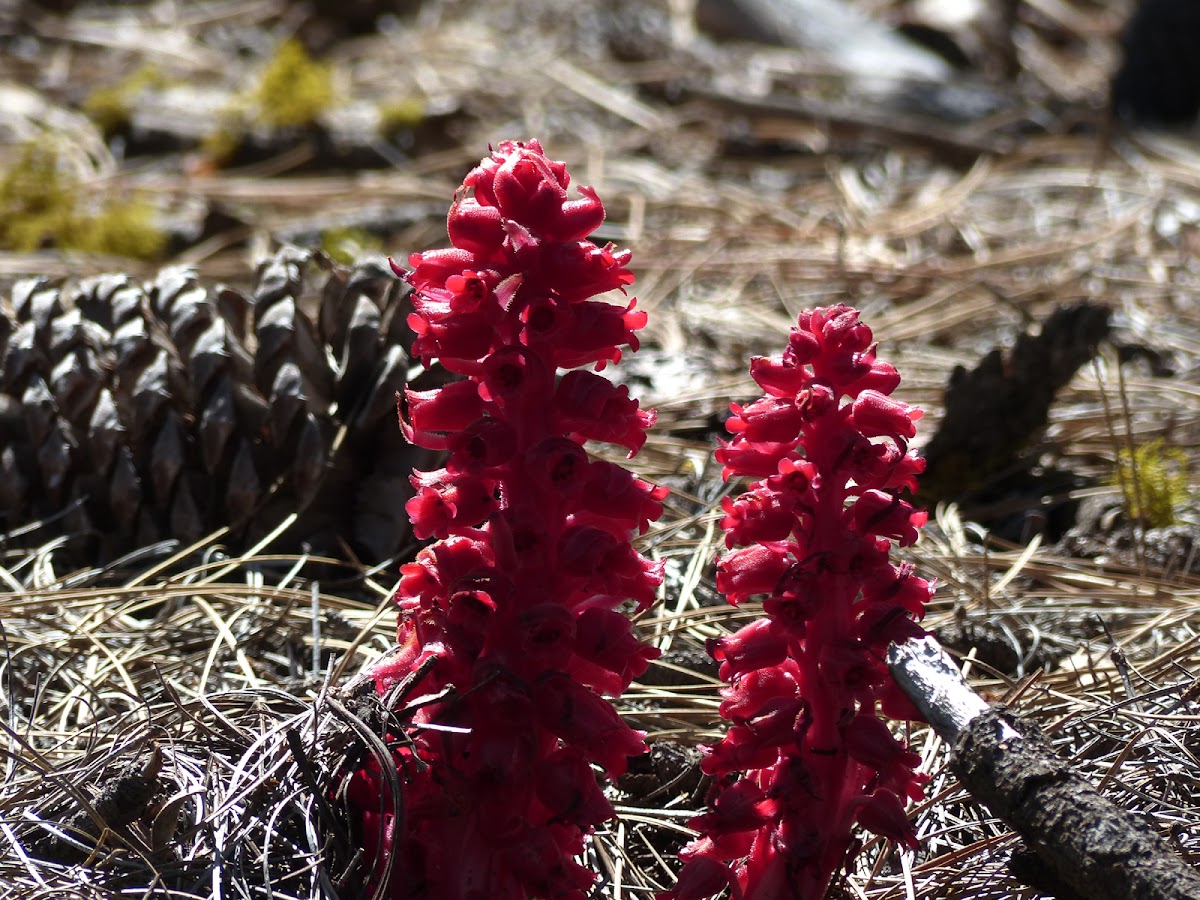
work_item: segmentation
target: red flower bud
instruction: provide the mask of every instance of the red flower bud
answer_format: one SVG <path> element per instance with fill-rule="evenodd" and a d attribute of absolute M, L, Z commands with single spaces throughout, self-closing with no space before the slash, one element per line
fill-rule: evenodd
<path fill-rule="evenodd" d="M 780 579 L 793 563 L 787 552 L 787 546 L 780 542 L 754 544 L 745 548 L 731 551 L 717 561 L 717 588 L 736 606 L 753 595 L 772 593 Z"/>
<path fill-rule="evenodd" d="M 414 391 L 406 389 L 404 393 L 408 408 L 408 421 L 413 436 L 408 439 L 413 442 L 423 434 L 431 432 L 450 432 L 465 429 L 481 418 L 483 411 L 483 405 L 476 383 L 469 381 L 459 381 L 431 391 Z"/>
<path fill-rule="evenodd" d="M 455 247 L 477 254 L 489 255 L 503 241 L 503 229 L 501 211 L 494 207 L 482 205 L 471 197 L 454 202 L 450 210 L 447 221 L 448 234 Z"/>
<path fill-rule="evenodd" d="M 508 347 L 489 355 L 482 365 L 479 375 L 481 382 L 476 391 L 484 401 L 497 401 L 507 412 L 511 404 L 547 403 L 548 397 L 537 397 L 539 390 L 546 384 L 547 378 L 545 363 L 541 358 L 522 347 Z"/>
<path fill-rule="evenodd" d="M 736 723 L 750 719 L 761 709 L 776 702 L 780 698 L 791 699 L 799 697 L 798 670 L 794 660 L 786 659 L 779 664 L 746 672 L 721 691 L 725 701 L 719 707 L 721 716 Z"/>
<path fill-rule="evenodd" d="M 890 839 L 912 850 L 918 849 L 920 844 L 912 825 L 905 813 L 903 804 L 895 793 L 889 790 L 880 788 L 864 801 L 858 810 L 857 817 L 858 823 L 873 833 Z"/>
<path fill-rule="evenodd" d="M 603 377 L 585 371 L 575 370 L 565 374 L 559 383 L 555 398 L 555 409 L 559 417 L 560 427 L 585 439 L 603 441 L 627 447 L 632 457 L 645 442 L 645 430 L 653 424 L 654 416 L 652 412 L 639 410 L 637 401 L 630 398 L 627 386 L 613 384 Z"/>
<path fill-rule="evenodd" d="M 714 836 L 735 832 L 752 831 L 767 823 L 775 812 L 776 804 L 773 800 L 768 799 L 760 787 L 751 781 L 743 779 L 737 782 L 718 796 L 711 811 L 690 821 L 689 826 Z"/>
<path fill-rule="evenodd" d="M 618 465 L 602 460 L 598 460 L 591 465 L 580 501 L 581 514 L 614 523 L 623 531 L 635 530 L 643 534 L 651 522 L 661 515 L 663 501 L 667 495 L 667 489 L 637 478 L 629 471 Z"/>
<path fill-rule="evenodd" d="M 741 889 L 729 868 L 706 852 L 704 855 L 696 855 L 687 861 L 680 873 L 676 883 L 672 890 L 659 894 L 660 900 L 705 900 L 732 886 L 734 900 L 742 900 L 743 894 Z"/>
<path fill-rule="evenodd" d="M 525 455 L 525 474 L 532 483 L 536 483 L 552 495 L 564 499 L 577 499 L 584 490 L 591 476 L 591 466 L 586 451 L 576 442 L 562 436 L 553 436 L 534 445 Z"/>
<path fill-rule="evenodd" d="M 891 733 L 886 724 L 872 713 L 860 712 L 843 730 L 843 737 L 847 751 L 852 758 L 869 766 L 879 772 L 887 772 L 895 766 L 911 770 L 921 763 L 920 756 L 906 749 Z"/>
<path fill-rule="evenodd" d="M 746 672 L 778 664 L 786 658 L 788 649 L 787 639 L 771 619 L 761 619 L 741 628 L 738 632 L 712 642 L 711 653 L 714 658 L 722 663 L 720 671 L 722 680 L 728 680 Z"/>
<path fill-rule="evenodd" d="M 451 312 L 472 312 L 478 309 L 488 297 L 489 289 L 483 276 L 473 271 L 467 270 L 458 275 L 453 275 L 447 278 L 445 284 L 445 289 L 450 295 L 449 303 Z"/>
<path fill-rule="evenodd" d="M 765 397 L 744 408 L 735 403 L 730 406 L 735 416 L 727 420 L 726 427 L 730 433 L 739 434 L 747 441 L 781 443 L 797 440 L 804 418 L 804 413 L 797 406 L 794 398 L 785 399 L 772 397 Z"/>
<path fill-rule="evenodd" d="M 902 546 L 910 545 L 917 540 L 917 528 L 924 524 L 928 513 L 914 510 L 911 504 L 883 491 L 873 489 L 864 492 L 853 505 L 850 511 L 855 529 L 861 533 L 893 538 Z"/>
<path fill-rule="evenodd" d="M 627 688 L 632 680 L 645 672 L 651 660 L 659 656 L 659 651 L 642 643 L 634 636 L 629 618 L 615 611 L 598 607 L 590 607 L 579 614 L 576 624 L 575 652 L 579 658 L 616 677 L 600 677 L 590 686 L 602 693 L 618 694 Z"/>
<path fill-rule="evenodd" d="M 775 360 L 765 357 L 754 357 L 750 364 L 750 375 L 770 397 L 794 398 L 807 382 L 810 376 L 801 365 L 781 360 Z"/>
<path fill-rule="evenodd" d="M 795 442 L 742 442 L 736 440 L 728 444 L 721 443 L 714 454 L 717 462 L 724 464 L 723 476 L 727 481 L 733 474 L 753 477 L 767 477 L 777 473 L 782 462 L 790 458 L 795 449 Z"/>
<path fill-rule="evenodd" d="M 788 540 L 796 523 L 795 500 L 776 491 L 749 491 L 735 500 L 727 497 L 722 500 L 722 507 L 726 513 L 720 524 L 726 532 L 726 547 L 755 542 L 778 542 Z"/>
<path fill-rule="evenodd" d="M 458 476 L 444 469 L 427 472 L 415 472 L 409 479 L 418 493 L 405 504 L 418 539 L 447 537 L 451 528 L 475 527 L 487 518 L 494 508 L 493 483 L 486 479 L 470 476 Z"/>
<path fill-rule="evenodd" d="M 560 604 L 548 602 L 527 608 L 518 616 L 517 637 L 519 650 L 522 655 L 521 664 L 537 672 L 547 669 L 561 669 L 565 667 L 574 649 L 576 635 L 575 616 Z"/>
<path fill-rule="evenodd" d="M 620 718 L 612 705 L 562 672 L 551 672 L 535 686 L 534 695 L 540 721 L 549 730 L 614 777 L 624 774 L 628 757 L 645 753 L 644 734 L 631 730 Z"/>
<path fill-rule="evenodd" d="M 580 753 L 563 748 L 538 763 L 537 782 L 537 796 L 556 819 L 572 822 L 583 827 L 592 827 L 614 817 L 615 813 L 611 804 L 602 792 L 586 759 Z"/>
<path fill-rule="evenodd" d="M 411 254 L 408 261 L 413 270 L 407 277 L 413 288 L 419 291 L 424 289 L 445 287 L 448 278 L 468 270 L 476 258 L 467 249 L 448 248 Z"/>
<path fill-rule="evenodd" d="M 866 437 L 888 436 L 898 440 L 907 440 L 915 436 L 915 421 L 923 415 L 922 411 L 909 407 L 905 404 L 894 400 L 874 389 L 867 389 L 859 393 L 852 405 L 852 417 L 854 425 Z"/>
<path fill-rule="evenodd" d="M 720 776 L 735 772 L 769 768 L 778 761 L 780 754 L 779 747 L 748 740 L 744 730 L 738 731 L 730 730 L 725 739 L 714 745 L 699 745 L 703 754 L 700 764 L 701 771 L 706 775 Z"/>

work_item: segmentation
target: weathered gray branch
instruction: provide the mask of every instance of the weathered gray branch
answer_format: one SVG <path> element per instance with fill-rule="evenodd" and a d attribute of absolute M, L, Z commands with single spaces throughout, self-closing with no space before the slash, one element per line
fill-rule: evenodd
<path fill-rule="evenodd" d="M 842 0 L 697 0 L 696 18 L 713 31 L 729 36 L 819 52 L 840 69 L 855 75 L 873 74 L 876 80 L 912 78 L 935 80 L 949 78 L 952 70 L 946 62 L 932 52 L 911 42 L 883 23 Z"/>
<path fill-rule="evenodd" d="M 972 122 L 1012 106 L 1011 98 L 976 78 L 965 77 L 935 53 L 912 42 L 886 24 L 844 0 L 696 0 L 695 15 L 702 28 L 711 34 L 800 49 L 824 61 L 831 72 L 841 73 L 855 105 L 865 106 L 863 115 L 870 120 L 887 111 L 893 118 L 901 111 L 942 122 Z"/>
<path fill-rule="evenodd" d="M 1071 893 L 1094 900 L 1195 900 L 1200 897 L 1200 874 L 1178 857 L 1143 819 L 1109 801 L 1058 757 L 1036 728 L 1015 724 L 972 692 L 949 657 L 931 637 L 890 647 L 888 661 L 893 677 L 941 737 L 952 747 L 951 767 L 965 788 L 1022 837 L 1055 882 Z"/>

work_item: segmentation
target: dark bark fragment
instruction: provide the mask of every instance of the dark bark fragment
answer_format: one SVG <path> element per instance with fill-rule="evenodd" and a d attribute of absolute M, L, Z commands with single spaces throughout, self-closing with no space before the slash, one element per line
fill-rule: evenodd
<path fill-rule="evenodd" d="M 161 750 L 155 747 L 149 756 L 133 760 L 120 770 L 101 782 L 89 809 L 82 809 L 56 823 L 64 834 L 75 840 L 70 841 L 53 832 L 43 832 L 31 841 L 29 848 L 31 854 L 48 860 L 65 863 L 81 862 L 88 857 L 82 846 L 99 847 L 106 831 L 124 828 L 138 819 L 145 813 L 158 789 L 162 758 Z"/>
<path fill-rule="evenodd" d="M 1018 738 L 1004 737 L 1005 715 L 993 708 L 971 720 L 955 742 L 951 766 L 970 793 L 1018 832 L 1060 883 L 1093 900 L 1194 900 L 1200 896 L 1200 874 L 1184 863 L 1143 819 L 1111 803 L 1056 755 L 1038 731 L 1025 723 L 1017 726 L 1022 732 Z"/>
<path fill-rule="evenodd" d="M 1011 351 L 991 350 L 971 372 L 960 366 L 953 371 L 944 394 L 945 416 L 925 450 L 926 470 L 921 482 L 921 499 L 931 506 L 940 499 L 961 502 L 987 500 L 1010 491 L 1001 481 L 1033 466 L 1038 454 L 1028 453 L 1032 440 L 1047 423 L 1051 404 L 1080 368 L 1094 356 L 1100 343 L 1109 333 L 1110 309 L 1100 304 L 1085 301 L 1056 308 L 1036 334 L 1021 334 Z"/>

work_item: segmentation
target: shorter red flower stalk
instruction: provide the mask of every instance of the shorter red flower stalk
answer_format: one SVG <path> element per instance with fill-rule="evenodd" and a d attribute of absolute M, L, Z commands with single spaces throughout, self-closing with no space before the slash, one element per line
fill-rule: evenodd
<path fill-rule="evenodd" d="M 675 888 L 661 896 L 673 900 L 697 900 L 729 887 L 734 898 L 820 900 L 834 873 L 855 852 L 854 825 L 915 848 L 918 840 L 904 810 L 905 801 L 920 798 L 926 777 L 915 772 L 920 758 L 894 737 L 877 712 L 897 720 L 921 717 L 894 684 L 883 660 L 888 643 L 925 634 L 917 624 L 932 593 L 931 583 L 914 575 L 912 565 L 889 563 L 890 541 L 909 546 L 927 517 L 899 495 L 913 489 L 924 462 L 907 450 L 920 412 L 888 397 L 901 380 L 892 366 L 877 360 L 871 332 L 854 309 L 840 305 L 802 313 L 781 359 L 754 358 L 749 371 L 767 394 L 746 408 L 734 404 L 728 428 L 736 437 L 716 451 L 725 475 L 759 478 L 737 500 L 724 500 L 726 543 L 732 549 L 717 562 L 717 587 L 733 605 L 761 595 L 766 616 L 710 646 L 725 682 L 720 713 L 733 723 L 720 743 L 704 748 L 702 771 L 717 778 L 708 811 L 691 822 L 701 835 L 680 854 L 686 862 Z"/>
<path fill-rule="evenodd" d="M 636 350 L 646 314 L 593 297 L 630 285 L 629 254 L 585 239 L 604 219 L 604 207 L 590 187 L 569 200 L 567 170 L 532 142 L 505 142 L 468 175 L 448 214 L 451 248 L 412 255 L 414 353 L 466 378 L 433 391 L 407 391 L 400 415 L 405 436 L 420 446 L 449 452 L 444 468 L 411 476 L 416 493 L 407 506 L 417 536 L 437 541 L 400 569 L 398 653 L 373 670 L 380 693 L 435 659 L 415 694 L 452 693 L 417 710 L 410 739 L 399 740 L 392 754 L 403 789 L 403 816 L 398 822 L 380 797 L 385 784 L 370 762 L 351 778 L 348 795 L 361 814 L 363 848 L 379 879 L 391 860 L 387 897 L 438 900 L 582 900 L 594 876 L 576 861 L 588 832 L 615 813 L 597 783 L 593 765 L 616 777 L 647 745 L 600 695 L 619 695 L 658 653 L 636 639 L 621 607 L 631 599 L 642 610 L 654 600 L 662 571 L 634 550 L 630 538 L 659 516 L 666 489 L 652 486 L 617 464 L 590 460 L 582 445 L 589 439 L 619 444 L 635 454 L 655 416 L 606 378 L 574 367 L 617 362 L 624 344 Z"/>

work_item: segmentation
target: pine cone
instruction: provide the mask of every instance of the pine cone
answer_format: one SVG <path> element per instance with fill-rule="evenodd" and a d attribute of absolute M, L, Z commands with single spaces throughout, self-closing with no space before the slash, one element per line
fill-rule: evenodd
<path fill-rule="evenodd" d="M 225 543 L 243 550 L 294 511 L 301 517 L 270 549 L 338 552 L 342 541 L 368 562 L 396 555 L 411 538 L 404 504 L 411 492 L 407 477 L 414 464 L 426 468 L 425 452 L 406 445 L 397 426 L 395 400 L 409 369 L 406 291 L 380 259 L 347 271 L 295 248 L 285 248 L 259 268 L 257 286 L 249 297 L 227 287 L 204 288 L 189 268 L 168 268 L 144 286 L 125 275 L 104 275 L 64 289 L 41 278 L 19 282 L 0 316 L 0 515 L 7 530 L 61 513 L 61 524 L 36 530 L 41 541 L 58 533 L 90 536 L 89 547 L 104 559 L 169 537 L 189 543 L 227 524 L 232 531 Z M 325 272 L 305 278 L 318 261 Z"/>

